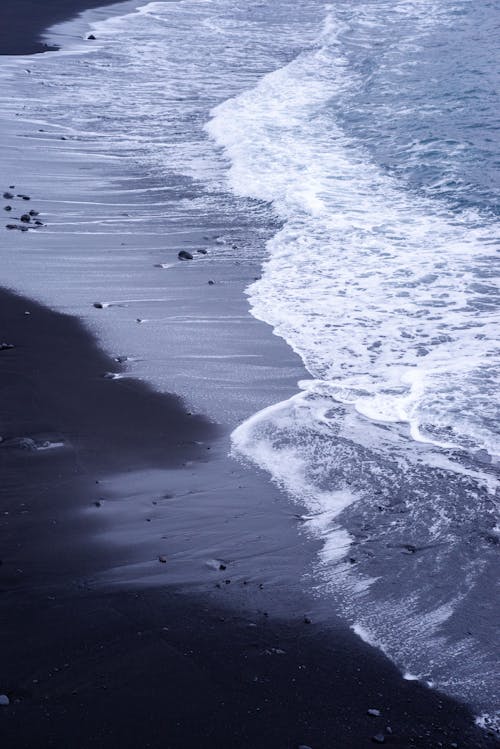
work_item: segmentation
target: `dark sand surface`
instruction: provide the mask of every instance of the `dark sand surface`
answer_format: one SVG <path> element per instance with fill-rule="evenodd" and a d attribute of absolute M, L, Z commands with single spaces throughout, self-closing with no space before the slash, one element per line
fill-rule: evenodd
<path fill-rule="evenodd" d="M 45 51 L 49 49 L 55 49 L 41 42 L 40 38 L 44 30 L 57 23 L 71 18 L 84 10 L 103 6 L 113 3 L 102 0 L 1 0 L 0 5 L 0 54 L 31 54 Z"/>
<path fill-rule="evenodd" d="M 155 394 L 140 382 L 104 380 L 101 375 L 119 367 L 102 353 L 78 322 L 4 291 L 0 297 L 1 338 L 16 347 L 0 352 L 0 382 L 2 402 L 0 566 L 2 641 L 0 693 L 7 694 L 11 704 L 0 708 L 1 747 L 80 747 L 293 747 L 303 743 L 314 747 L 370 747 L 373 735 L 383 732 L 388 747 L 489 746 L 493 741 L 474 727 L 466 708 L 416 683 L 405 681 L 388 661 L 343 628 L 304 621 L 303 601 L 291 594 L 288 617 L 275 614 L 278 591 L 272 584 L 268 593 L 258 584 L 258 560 L 252 581 L 230 578 L 230 569 L 217 571 L 205 590 L 187 594 L 175 586 L 130 584 L 117 587 L 91 583 L 98 573 L 112 564 L 116 550 L 95 540 L 100 524 L 100 477 L 108 471 L 125 473 L 140 468 L 207 461 L 206 445 L 192 442 L 218 439 L 216 429 L 202 417 L 188 415 L 177 398 Z M 38 450 L 30 443 L 15 443 L 22 436 L 45 448 L 50 439 L 65 446 Z M 224 593 L 237 587 L 230 606 Z M 371 707 L 381 711 L 380 718 L 367 715 Z"/>

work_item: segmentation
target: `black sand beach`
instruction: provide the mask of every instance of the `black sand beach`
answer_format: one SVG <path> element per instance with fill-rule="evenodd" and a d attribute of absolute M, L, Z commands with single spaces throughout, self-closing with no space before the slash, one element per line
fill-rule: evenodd
<path fill-rule="evenodd" d="M 106 5 L 102 0 L 89 0 L 85 2 L 78 0 L 5 0 L 0 5 L 0 54 L 31 54 L 45 51 L 49 48 L 53 49 L 40 41 L 40 36 L 49 26 L 68 19 L 76 15 L 83 10 Z"/>
<path fill-rule="evenodd" d="M 57 313 L 6 290 L 0 294 L 0 341 L 14 345 L 0 352 L 1 431 L 0 616 L 2 635 L 0 691 L 10 702 L 0 706 L 0 741 L 3 748 L 128 747 L 309 747 L 355 749 L 380 743 L 395 747 L 493 747 L 494 739 L 476 728 L 467 708 L 415 682 L 405 681 L 394 666 L 377 651 L 362 642 L 332 616 L 331 621 L 317 620 L 293 575 L 297 559 L 284 560 L 291 586 L 283 588 L 283 576 L 268 574 L 274 563 L 269 557 L 253 558 L 251 575 L 233 575 L 231 562 L 221 558 L 196 587 L 183 580 L 181 543 L 187 555 L 205 521 L 236 502 L 223 485 L 196 502 L 187 502 L 196 469 L 216 470 L 228 429 L 190 412 L 175 395 L 161 395 L 131 378 L 114 379 L 108 375 L 122 373 L 121 363 L 103 353 L 86 329 L 74 318 Z M 99 3 L 60 2 L 38 4 L 29 23 L 24 23 L 25 2 L 3 3 L 1 20 L 10 19 L 10 32 L 2 32 L 0 53 L 25 53 L 39 50 L 37 36 L 44 26 Z M 149 512 L 109 500 L 109 476 L 123 489 L 138 476 L 159 471 L 175 473 L 176 491 L 165 485 L 161 494 L 144 488 Z M 271 485 L 259 502 L 274 507 L 287 501 Z M 286 554 L 292 554 L 289 537 L 295 529 L 273 530 Z M 176 576 L 170 579 L 171 543 L 177 544 Z M 112 528 L 121 524 L 120 512 L 131 515 L 117 541 Z M 161 529 L 166 535 L 159 539 L 154 513 L 163 501 Z M 125 572 L 106 585 L 105 572 L 122 567 Z M 242 557 L 255 551 L 246 540 L 242 539 Z M 302 545 L 292 552 L 300 559 Z M 257 522 L 249 509 L 248 523 Z M 253 490 L 262 494 L 262 482 Z"/>

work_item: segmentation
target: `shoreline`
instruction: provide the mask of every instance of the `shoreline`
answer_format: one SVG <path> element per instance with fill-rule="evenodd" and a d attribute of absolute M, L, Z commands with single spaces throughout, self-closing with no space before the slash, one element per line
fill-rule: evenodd
<path fill-rule="evenodd" d="M 11 649 L 0 691 L 8 693 L 12 704 L 0 714 L 5 747 L 66 746 L 79 730 L 83 746 L 136 746 L 134 732 L 146 746 L 254 746 L 263 746 L 362 747 L 381 731 L 390 746 L 431 746 L 433 741 L 475 747 L 492 745 L 487 736 L 473 726 L 469 711 L 454 701 L 404 679 L 388 661 L 329 615 L 328 619 L 303 592 L 300 577 L 293 579 L 315 544 L 298 532 L 295 509 L 265 477 L 226 459 L 231 418 L 221 414 L 222 427 L 190 413 L 175 396 L 161 395 L 136 380 L 133 370 L 121 371 L 74 318 L 78 303 L 66 317 L 20 297 L 2 293 L 4 337 L 16 347 L 2 352 L 12 414 L 0 454 L 12 474 L 6 485 L 9 517 L 3 526 L 6 552 L 1 569 L 5 620 Z M 209 272 L 217 271 L 217 298 L 206 299 L 208 269 L 177 267 L 165 283 L 173 308 L 188 307 L 194 320 L 208 303 L 212 309 L 227 302 L 226 290 L 242 287 L 244 273 L 213 256 Z M 256 400 L 288 392 L 298 370 L 296 360 L 262 323 L 251 320 L 241 324 L 250 333 L 243 356 L 253 357 L 261 345 L 269 360 L 284 359 L 253 376 L 262 389 Z M 219 389 L 209 412 L 217 414 L 226 387 L 236 403 L 244 389 L 237 372 L 229 387 L 219 366 Z M 104 314 L 115 314 L 115 324 L 124 326 L 138 313 L 121 309 L 95 310 L 89 297 L 86 324 Z M 68 448 L 39 451 L 6 442 L 19 436 L 68 444 Z M 219 323 L 217 353 L 231 348 L 230 333 Z M 41 247 L 68 242 L 68 235 L 40 234 Z M 182 378 L 184 398 L 197 382 L 192 367 Z M 179 334 L 173 336 L 166 361 L 180 355 Z M 196 246 L 203 230 L 190 231 L 185 241 Z M 73 509 L 60 513 L 66 495 L 75 499 Z M 200 346 L 195 331 L 189 331 L 188 346 Z M 122 380 L 104 379 L 105 372 L 128 375 Z M 25 237 L 8 237 L 18 251 Z M 165 508 L 158 506 L 161 488 L 167 495 Z M 168 547 L 158 546 L 158 536 L 168 535 Z M 28 477 L 22 491 L 16 484 L 19 476 Z M 235 320 L 244 300 L 231 307 Z M 23 379 L 26 371 L 38 372 L 36 379 Z M 74 396 L 84 392 L 89 409 Z M 59 206 L 53 205 L 51 219 L 57 222 Z M 16 550 L 17 538 L 22 536 L 27 546 Z M 368 716 L 368 709 L 380 709 L 381 717 Z M 71 165 L 71 148 L 64 158 Z"/>
<path fill-rule="evenodd" d="M 59 48 L 41 41 L 43 34 L 49 27 L 75 17 L 83 11 L 117 4 L 115 0 L 51 0 L 44 0 L 43 6 L 36 0 L 18 0 L 14 2 L 4 2 L 0 8 L 0 55 L 29 55 Z"/>
<path fill-rule="evenodd" d="M 16 348 L 2 351 L 1 385 L 11 412 L 3 420 L 4 439 L 0 447 L 2 466 L 2 620 L 8 649 L 4 655 L 0 692 L 8 695 L 11 704 L 0 711 L 3 747 L 64 747 L 79 734 L 79 747 L 135 746 L 140 734 L 142 745 L 151 747 L 234 746 L 294 747 L 305 742 L 315 748 L 335 745 L 354 749 L 372 745 L 373 737 L 383 732 L 387 744 L 395 747 L 449 745 L 477 747 L 493 745 L 463 706 L 414 682 L 404 681 L 393 665 L 339 623 L 309 620 L 311 602 L 297 590 L 280 590 L 280 580 L 270 579 L 257 558 L 253 577 L 246 577 L 236 561 L 224 560 L 224 569 L 206 566 L 206 580 L 201 588 L 169 583 L 170 567 L 179 561 L 165 549 L 165 561 L 150 559 L 164 577 L 164 583 L 103 582 L 98 570 L 118 563 L 119 547 L 101 542 L 102 517 L 111 498 L 102 496 L 107 471 L 119 472 L 127 482 L 136 464 L 154 466 L 158 461 L 156 424 L 164 441 L 170 440 L 170 472 L 189 457 L 191 465 L 209 466 L 203 445 L 186 446 L 187 437 L 214 439 L 213 427 L 201 417 L 188 417 L 175 397 L 159 395 L 140 383 L 102 380 L 101 371 L 112 364 L 77 321 L 5 292 L 0 295 L 3 331 Z M 150 537 L 161 519 L 154 517 L 150 526 L 142 515 L 132 523 L 136 531 L 147 524 Z M 162 414 L 170 413 L 170 433 L 164 431 Z M 179 426 L 187 428 L 184 444 L 178 446 Z M 43 450 L 14 440 L 18 437 L 43 445 Z M 185 489 L 189 489 L 190 469 L 183 467 Z M 106 407 L 94 394 L 106 391 Z M 72 391 L 90 395 L 75 402 Z M 125 443 L 115 447 L 116 434 L 115 427 Z M 48 440 L 64 445 L 47 450 Z M 175 519 L 163 529 L 172 535 Z M 128 556 L 135 556 L 131 534 Z M 133 419 L 133 433 L 125 426 Z"/>

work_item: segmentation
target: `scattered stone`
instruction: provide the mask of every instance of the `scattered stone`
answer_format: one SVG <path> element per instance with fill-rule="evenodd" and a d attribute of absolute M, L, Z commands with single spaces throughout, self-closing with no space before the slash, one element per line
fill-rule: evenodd
<path fill-rule="evenodd" d="M 14 197 L 14 195 L 12 193 L 8 192 L 4 192 L 3 194 L 3 198 L 7 200 L 13 199 Z"/>
<path fill-rule="evenodd" d="M 418 549 L 417 548 L 417 547 L 411 544 L 406 544 L 404 545 L 403 546 L 403 553 L 412 554 L 416 553 Z"/>
<path fill-rule="evenodd" d="M 6 228 L 10 230 L 14 230 L 17 229 L 17 225 L 13 224 L 8 224 L 7 223 Z"/>
<path fill-rule="evenodd" d="M 0 345 L 0 351 L 12 349 L 15 347 L 13 346 L 15 345 L 4 342 L 1 342 Z"/>
<path fill-rule="evenodd" d="M 10 212 L 12 210 L 12 206 L 8 205 L 4 207 L 4 210 Z"/>
<path fill-rule="evenodd" d="M 384 734 L 380 733 L 378 733 L 372 737 L 372 740 L 374 743 L 381 744 L 385 743 L 385 738 Z"/>
<path fill-rule="evenodd" d="M 100 500 L 96 500 L 95 502 L 94 500 L 94 504 L 96 507 L 100 507 L 102 506 L 102 502 Z"/>
<path fill-rule="evenodd" d="M 230 584 L 231 582 L 231 580 L 229 579 L 227 579 L 224 581 L 226 585 Z"/>
<path fill-rule="evenodd" d="M 87 36 L 87 40 L 96 40 L 96 39 L 95 35 L 91 34 Z"/>
<path fill-rule="evenodd" d="M 21 221 L 25 223 L 30 223 L 31 221 L 31 216 L 28 214 L 23 214 L 20 218 Z"/>
<path fill-rule="evenodd" d="M 165 556 L 161 555 L 158 558 L 159 562 L 161 563 L 165 563 L 167 562 L 167 558 Z"/>
<path fill-rule="evenodd" d="M 379 717 L 381 714 L 380 710 L 376 709 L 368 709 L 367 714 L 374 717 Z"/>
<path fill-rule="evenodd" d="M 3 706 L 8 706 L 10 703 L 10 701 L 7 695 L 3 694 L 0 694 L 0 705 Z"/>
<path fill-rule="evenodd" d="M 34 224 L 37 226 L 42 226 L 45 224 L 42 221 L 37 219 L 37 220 L 34 221 Z"/>
<path fill-rule="evenodd" d="M 208 285 L 213 285 L 216 283 L 212 280 L 209 280 L 208 283 Z"/>
<path fill-rule="evenodd" d="M 311 619 L 309 617 L 305 616 L 303 620 L 305 624 L 311 624 Z"/>
<path fill-rule="evenodd" d="M 219 570 L 222 571 L 226 570 L 227 566 L 226 565 L 221 563 L 219 566 Z"/>
<path fill-rule="evenodd" d="M 197 253 L 204 255 L 207 255 L 208 253 L 207 249 L 201 248 L 203 249 L 199 249 L 198 248 Z"/>
<path fill-rule="evenodd" d="M 24 200 L 29 201 L 30 199 L 30 197 L 24 194 L 19 194 L 16 196 Z"/>
<path fill-rule="evenodd" d="M 33 209 L 29 211 L 29 215 L 32 217 L 38 216 L 39 214 L 39 212 Z"/>
<path fill-rule="evenodd" d="M 193 255 L 189 252 L 184 250 L 180 250 L 178 254 L 178 258 L 181 260 L 193 260 Z"/>
<path fill-rule="evenodd" d="M 22 232 L 26 232 L 28 231 L 28 227 L 26 226 L 19 226 L 18 229 Z"/>
<path fill-rule="evenodd" d="M 96 302 L 94 303 L 93 304 L 94 308 L 101 309 L 105 308 L 101 302 Z"/>
<path fill-rule="evenodd" d="M 68 139 L 64 136 L 61 136 L 60 139 L 64 141 Z"/>

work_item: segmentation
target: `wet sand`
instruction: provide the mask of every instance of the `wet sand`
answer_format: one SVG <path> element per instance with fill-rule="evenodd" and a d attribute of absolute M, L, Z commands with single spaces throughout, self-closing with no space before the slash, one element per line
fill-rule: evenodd
<path fill-rule="evenodd" d="M 393 747 L 492 746 L 494 741 L 476 728 L 467 708 L 415 682 L 405 681 L 389 661 L 363 642 L 308 592 L 302 578 L 316 550 L 315 542 L 300 531 L 296 508 L 262 474 L 228 459 L 229 435 L 240 401 L 250 413 L 256 400 L 279 400 L 297 378 L 299 366 L 284 344 L 253 319 L 240 322 L 236 334 L 226 321 L 197 332 L 194 322 L 206 308 L 238 314 L 229 290 L 242 287 L 253 268 L 239 269 L 225 257 L 207 261 L 218 283 L 209 289 L 203 262 L 178 268 L 165 282 L 167 307 L 191 314 L 189 332 L 173 333 L 161 362 L 177 371 L 184 395 L 196 388 L 196 405 L 206 400 L 210 419 L 176 396 L 156 393 L 96 344 L 87 327 L 102 314 L 125 330 L 138 312 L 124 308 L 96 309 L 89 296 L 86 328 L 75 317 L 79 302 L 66 316 L 7 291 L 0 293 L 0 339 L 15 346 L 0 352 L 1 436 L 0 614 L 3 648 L 0 693 L 8 696 L 10 705 L 0 706 L 2 747 L 229 747 L 369 747 L 377 739 Z M 14 264 L 38 253 L 40 271 L 45 261 L 40 249 L 76 241 L 73 235 L 5 232 Z M 263 355 L 267 362 L 245 382 L 233 360 L 231 376 L 208 353 L 224 355 L 243 336 L 246 356 Z M 103 236 L 85 237 L 89 290 L 97 279 Z M 46 194 L 51 177 L 30 162 L 28 191 L 36 188 L 35 177 L 46 183 L 37 196 Z M 25 27 L 17 49 L 25 53 L 28 33 Z M 52 199 L 50 221 L 62 220 Z M 187 226 L 187 242 L 200 242 Z M 176 249 L 162 252 L 170 263 Z M 224 397 L 236 404 L 224 411 Z M 7 3 L 12 13 L 22 5 Z"/>
<path fill-rule="evenodd" d="M 41 37 L 45 29 L 52 25 L 71 18 L 83 10 L 113 4 L 97 0 L 42 0 L 6 0 L 0 4 L 0 54 L 14 55 L 19 54 L 32 54 L 56 48 L 42 42 Z"/>
<path fill-rule="evenodd" d="M 155 517 L 155 503 L 174 499 L 150 495 L 150 520 L 139 512 L 129 524 L 128 548 L 106 540 L 107 476 L 120 474 L 125 484 L 131 471 L 157 468 L 184 475 L 185 489 L 192 487 L 192 466 L 210 464 L 206 448 L 221 439 L 220 431 L 201 416 L 190 416 L 176 397 L 160 396 L 139 382 L 102 379 L 102 372 L 119 371 L 119 365 L 101 352 L 79 322 L 4 291 L 0 297 L 1 337 L 15 346 L 1 352 L 2 430 L 1 616 L 4 646 L 0 690 L 11 702 L 0 710 L 2 747 L 126 746 L 219 747 L 370 746 L 373 737 L 383 732 L 386 744 L 397 747 L 420 746 L 488 746 L 487 737 L 473 727 L 468 710 L 414 682 L 405 682 L 387 660 L 356 638 L 336 621 L 311 621 L 311 602 L 296 589 L 283 590 L 269 572 L 273 565 L 264 554 L 243 571 L 233 560 L 224 558 L 205 565 L 206 577 L 198 586 L 169 583 L 170 567 L 183 564 L 170 550 L 170 535 L 175 536 L 179 515 Z M 144 552 L 144 545 L 134 548 L 134 537 L 144 525 L 150 541 L 149 578 L 132 581 L 125 576 L 109 584 L 99 575 L 124 556 L 129 563 Z M 198 510 L 184 497 L 184 517 Z M 380 710 L 380 717 L 367 714 L 370 709 Z M 168 537 L 160 546 L 158 535 Z"/>

